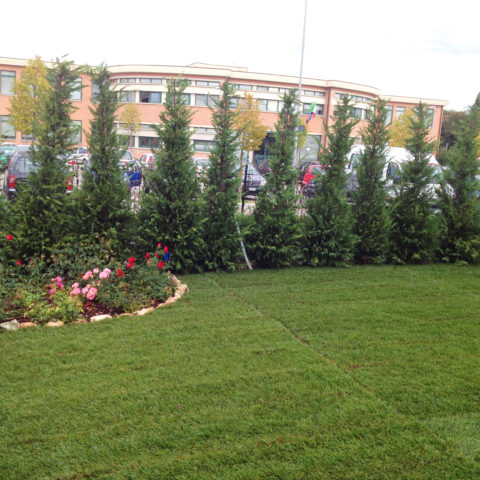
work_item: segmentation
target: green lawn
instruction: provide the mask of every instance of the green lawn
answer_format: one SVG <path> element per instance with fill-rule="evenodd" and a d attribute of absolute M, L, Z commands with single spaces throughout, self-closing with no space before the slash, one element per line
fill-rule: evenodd
<path fill-rule="evenodd" d="M 346 269 L 295 269 L 181 277 L 191 290 L 180 302 L 143 317 L 123 317 L 94 324 L 69 326 L 59 329 L 38 328 L 0 334 L 0 479 L 373 479 L 480 479 L 480 267 L 439 266 L 411 267 L 358 267 Z"/>

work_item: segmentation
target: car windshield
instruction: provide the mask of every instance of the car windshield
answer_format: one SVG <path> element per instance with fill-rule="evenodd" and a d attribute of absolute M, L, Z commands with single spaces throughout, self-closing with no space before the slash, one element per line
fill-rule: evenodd
<path fill-rule="evenodd" d="M 35 169 L 29 157 L 25 156 L 22 156 L 17 158 L 12 169 L 13 172 L 17 177 L 26 176 L 32 171 Z"/>

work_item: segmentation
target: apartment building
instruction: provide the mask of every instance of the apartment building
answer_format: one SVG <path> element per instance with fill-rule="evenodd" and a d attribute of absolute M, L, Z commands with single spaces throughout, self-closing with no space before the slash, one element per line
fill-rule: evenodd
<path fill-rule="evenodd" d="M 201 158 L 208 157 L 215 133 L 211 123 L 211 107 L 219 96 L 221 83 L 228 81 L 236 86 L 236 103 L 247 92 L 259 101 L 261 121 L 268 127 L 269 132 L 263 144 L 250 160 L 258 164 L 268 156 L 268 146 L 273 140 L 274 127 L 281 104 L 283 94 L 290 89 L 298 87 L 298 77 L 250 72 L 247 68 L 211 65 L 195 63 L 187 66 L 123 65 L 110 67 L 112 88 L 120 91 L 121 106 L 119 112 L 129 103 L 136 104 L 141 115 L 141 129 L 132 136 L 130 149 L 137 158 L 159 144 L 153 126 L 159 124 L 159 115 L 163 108 L 169 78 L 181 76 L 189 82 L 185 92 L 185 99 L 192 111 L 191 127 L 194 156 Z M 448 101 L 387 95 L 373 87 L 341 81 L 304 78 L 302 84 L 300 114 L 305 123 L 313 105 L 316 115 L 306 124 L 307 140 L 298 155 L 301 160 L 315 160 L 320 144 L 325 145 L 325 125 L 332 125 L 335 120 L 335 109 L 342 95 L 353 96 L 355 104 L 351 114 L 360 120 L 352 134 L 359 139 L 359 134 L 365 122 L 366 114 L 372 103 L 379 96 L 388 99 L 389 123 L 420 102 L 428 104 L 431 115 L 431 141 L 440 139 L 443 110 Z M 1 119 L 0 132 L 4 138 L 20 143 L 28 142 L 28 138 L 13 129 L 9 122 L 8 110 L 13 84 L 27 64 L 27 60 L 0 58 L 0 113 Z M 89 127 L 92 88 L 90 78 L 83 74 L 78 80 L 82 88 L 73 99 L 76 110 L 71 119 L 81 126 L 82 132 L 75 141 L 79 144 L 86 144 Z M 128 134 L 122 123 L 118 121 L 118 132 Z"/>

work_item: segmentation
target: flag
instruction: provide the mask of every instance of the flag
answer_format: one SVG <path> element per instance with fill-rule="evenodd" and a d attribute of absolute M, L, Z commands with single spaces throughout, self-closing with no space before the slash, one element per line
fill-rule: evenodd
<path fill-rule="evenodd" d="M 315 108 L 316 106 L 316 102 L 313 102 L 310 109 L 309 116 L 306 122 L 307 123 L 313 118 L 316 116 Z"/>

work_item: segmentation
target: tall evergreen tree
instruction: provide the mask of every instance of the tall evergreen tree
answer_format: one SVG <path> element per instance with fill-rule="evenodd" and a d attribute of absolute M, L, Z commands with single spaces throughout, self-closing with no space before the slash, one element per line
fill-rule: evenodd
<path fill-rule="evenodd" d="M 171 252 L 170 264 L 177 271 L 189 271 L 196 267 L 203 248 L 200 216 L 199 189 L 192 160 L 192 149 L 190 141 L 190 122 L 191 116 L 183 93 L 187 84 L 185 80 L 173 78 L 169 82 L 164 106 L 165 110 L 160 113 L 161 125 L 155 128 L 159 138 L 159 148 L 154 150 L 156 161 L 154 170 L 147 178 L 147 192 L 142 196 L 139 215 L 140 229 L 139 227 L 140 245 L 145 249 L 149 249 L 158 242 L 168 245 Z"/>
<path fill-rule="evenodd" d="M 351 118 L 352 107 L 351 98 L 344 95 L 338 106 L 335 123 L 331 129 L 326 128 L 328 143 L 326 150 L 319 155 L 325 172 L 320 178 L 316 179 L 316 196 L 307 203 L 307 213 L 305 220 L 304 252 L 307 263 L 314 266 L 320 265 L 335 266 L 349 263 L 353 255 L 354 237 L 352 233 L 352 226 L 351 209 L 347 199 L 347 179 L 345 169 L 346 158 L 352 147 L 354 140 L 351 136 L 351 132 L 357 121 Z"/>
<path fill-rule="evenodd" d="M 79 88 L 77 80 L 81 70 L 73 67 L 72 62 L 65 60 L 61 61 L 57 60 L 49 71 L 47 77 L 51 87 L 42 99 L 39 110 L 38 121 L 33 131 L 34 136 L 37 140 L 36 147 L 31 149 L 30 153 L 35 169 L 29 174 L 28 181 L 23 185 L 19 185 L 17 202 L 12 206 L 11 216 L 14 223 L 18 246 L 24 256 L 41 255 L 48 258 L 51 246 L 58 242 L 70 232 L 72 227 L 72 212 L 70 199 L 66 192 L 68 172 L 65 160 L 76 131 L 70 117 L 74 109 L 71 97 L 73 92 Z"/>
<path fill-rule="evenodd" d="M 295 147 L 295 141 L 300 123 L 297 108 L 296 90 L 291 90 L 283 95 L 283 104 L 275 128 L 275 142 L 273 146 L 270 161 L 271 171 L 267 178 L 266 184 L 260 191 L 254 212 L 253 241 L 253 254 L 256 264 L 262 267 L 277 267 L 288 266 L 298 261 L 299 252 L 300 228 L 296 208 L 297 197 L 295 192 L 296 172 L 293 166 Z"/>
<path fill-rule="evenodd" d="M 369 110 L 367 119 L 368 123 L 366 127 L 362 132 L 362 141 L 364 149 L 358 161 L 355 173 L 359 185 L 353 196 L 353 216 L 354 222 L 353 231 L 357 238 L 355 253 L 355 260 L 360 263 L 384 263 L 388 249 L 390 223 L 386 208 L 386 199 L 385 186 L 382 177 L 388 150 L 389 134 L 386 123 L 388 113 L 385 100 L 379 98 L 376 102 L 373 109 Z"/>
<path fill-rule="evenodd" d="M 444 173 L 445 178 L 440 190 L 440 208 L 443 214 L 442 220 L 441 253 L 443 260 L 453 262 L 457 261 L 480 262 L 480 211 L 477 198 L 480 188 L 478 177 L 479 166 L 477 156 L 479 146 L 480 124 L 480 93 L 474 104 L 460 125 L 457 134 L 457 140 L 454 146 L 448 151 L 446 156 L 447 168 Z"/>
<path fill-rule="evenodd" d="M 132 223 L 133 217 L 130 206 L 130 197 L 120 169 L 119 161 L 125 148 L 125 140 L 116 133 L 115 116 L 118 106 L 118 94 L 109 88 L 109 73 L 106 65 L 102 65 L 91 71 L 92 85 L 96 85 L 96 92 L 93 101 L 93 105 L 90 109 L 93 117 L 90 123 L 91 132 L 88 138 L 89 149 L 91 153 L 90 164 L 84 171 L 82 185 L 77 193 L 76 198 L 81 220 L 77 225 L 79 233 L 100 235 L 104 238 L 112 241 L 112 247 L 117 250 L 125 246 L 131 235 L 130 227 Z"/>
<path fill-rule="evenodd" d="M 424 263 L 432 260 L 435 234 L 435 224 L 433 215 L 431 210 L 433 197 L 432 184 L 433 169 L 428 165 L 434 146 L 429 140 L 429 117 L 426 105 L 421 103 L 414 109 L 414 114 L 410 119 L 409 129 L 410 135 L 406 142 L 406 147 L 411 158 L 403 165 L 400 175 L 400 181 L 397 191 L 397 195 L 393 203 L 391 212 L 392 224 L 391 236 L 392 248 L 392 260 L 397 263 Z"/>
<path fill-rule="evenodd" d="M 236 231 L 235 216 L 237 208 L 237 188 L 239 181 L 236 171 L 236 135 L 234 128 L 236 113 L 231 107 L 234 90 L 233 86 L 226 82 L 221 86 L 222 96 L 212 114 L 212 124 L 216 131 L 213 148 L 210 155 L 210 165 L 207 175 L 207 184 L 205 190 L 205 220 L 204 235 L 206 247 L 205 252 L 205 263 L 208 270 L 233 270 L 235 261 L 239 260 L 240 252 L 240 247 Z"/>

